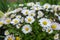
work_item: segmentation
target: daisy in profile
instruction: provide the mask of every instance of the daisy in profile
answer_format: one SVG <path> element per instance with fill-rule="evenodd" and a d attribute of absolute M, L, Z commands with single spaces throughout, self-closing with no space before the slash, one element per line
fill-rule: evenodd
<path fill-rule="evenodd" d="M 16 15 L 17 14 L 12 14 L 11 13 L 10 18 L 14 18 Z"/>
<path fill-rule="evenodd" d="M 24 4 L 19 4 L 19 6 L 24 6 Z"/>
<path fill-rule="evenodd" d="M 25 34 L 30 33 L 32 30 L 31 26 L 27 24 L 28 25 L 24 25 L 22 28 L 22 32 Z"/>
<path fill-rule="evenodd" d="M 21 17 L 20 22 L 23 23 L 24 21 L 24 17 Z"/>
<path fill-rule="evenodd" d="M 20 21 L 20 19 L 16 18 L 12 20 L 11 23 L 11 24 L 15 25 L 19 23 Z"/>
<path fill-rule="evenodd" d="M 51 8 L 51 5 L 47 3 L 43 5 L 44 10 L 45 9 L 47 9 Z"/>
<path fill-rule="evenodd" d="M 51 21 L 49 19 L 45 18 L 41 18 L 39 21 L 41 26 L 44 27 L 52 26 L 51 25 Z"/>
<path fill-rule="evenodd" d="M 27 10 L 27 7 L 23 7 L 23 10 Z"/>
<path fill-rule="evenodd" d="M 53 32 L 52 28 L 47 28 L 46 31 L 47 32 L 50 34 Z"/>
<path fill-rule="evenodd" d="M 35 10 L 30 10 L 28 16 L 33 16 L 33 18 L 36 14 L 35 15 Z"/>
<path fill-rule="evenodd" d="M 15 40 L 15 39 L 14 35 L 7 35 L 4 40 Z"/>
<path fill-rule="evenodd" d="M 16 15 L 16 18 L 21 18 L 23 16 L 19 15 Z"/>
<path fill-rule="evenodd" d="M 30 16 L 28 16 L 25 18 L 25 22 L 28 23 L 32 24 L 35 20 L 34 17 Z"/>
<path fill-rule="evenodd" d="M 51 24 L 51 28 L 54 30 L 60 30 L 60 24 L 56 22 L 52 22 Z"/>
<path fill-rule="evenodd" d="M 32 6 L 36 5 L 32 2 L 28 3 L 27 2 L 27 6 Z"/>
<path fill-rule="evenodd" d="M 33 6 L 29 9 L 38 10 L 43 10 L 43 8 L 39 5 L 35 5 Z"/>
<path fill-rule="evenodd" d="M 44 16 L 42 15 L 44 15 L 42 11 L 38 11 L 38 15 L 37 18 L 40 18 Z"/>
<path fill-rule="evenodd" d="M 3 15 L 6 17 L 7 17 L 12 13 L 8 12 Z"/>
<path fill-rule="evenodd" d="M 18 29 L 23 25 L 20 23 L 16 25 L 17 30 Z"/>
<path fill-rule="evenodd" d="M 30 10 L 25 9 L 27 10 L 23 10 L 20 12 L 24 14 L 22 15 L 26 15 L 24 16 L 28 15 L 29 11 Z"/>

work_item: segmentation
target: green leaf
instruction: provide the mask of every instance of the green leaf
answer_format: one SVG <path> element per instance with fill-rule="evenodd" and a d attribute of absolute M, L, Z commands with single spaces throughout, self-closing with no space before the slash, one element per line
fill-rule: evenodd
<path fill-rule="evenodd" d="M 4 14 L 1 10 L 0 13 L 0 18 L 4 16 Z"/>

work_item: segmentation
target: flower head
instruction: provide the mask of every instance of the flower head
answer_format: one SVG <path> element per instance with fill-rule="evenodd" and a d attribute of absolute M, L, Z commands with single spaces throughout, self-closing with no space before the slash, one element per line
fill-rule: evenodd
<path fill-rule="evenodd" d="M 25 22 L 28 23 L 32 24 L 35 20 L 34 17 L 30 16 L 28 16 L 25 18 Z"/>
<path fill-rule="evenodd" d="M 22 32 L 25 34 L 29 33 L 33 30 L 32 29 L 30 25 L 24 25 L 22 28 Z"/>
<path fill-rule="evenodd" d="M 41 26 L 43 27 L 47 27 L 51 26 L 51 21 L 49 19 L 45 18 L 41 18 L 39 21 Z"/>

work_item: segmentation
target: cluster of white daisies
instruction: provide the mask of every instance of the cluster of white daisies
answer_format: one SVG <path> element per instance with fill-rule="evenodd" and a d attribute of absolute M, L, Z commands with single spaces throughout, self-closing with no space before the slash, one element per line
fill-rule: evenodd
<path fill-rule="evenodd" d="M 0 17 L 0 27 L 3 27 L 1 26 L 11 24 L 15 26 L 16 26 L 17 29 L 21 29 L 19 28 L 22 27 L 22 30 L 21 31 L 25 34 L 30 33 L 32 30 L 31 23 L 33 26 L 34 21 L 35 23 L 37 19 L 39 24 L 42 28 L 42 31 L 45 31 L 49 33 L 49 34 L 53 32 L 53 30 L 60 30 L 60 22 L 59 24 L 60 20 L 60 12 L 59 14 L 60 10 L 60 5 L 51 5 L 47 3 L 42 6 L 41 6 L 39 2 L 33 3 L 32 1 L 31 3 L 27 3 L 25 8 L 24 5 L 25 4 L 19 4 L 20 8 L 18 8 L 12 11 L 8 12 L 5 13 L 1 19 Z M 56 22 L 55 18 L 54 20 L 53 20 L 49 18 L 47 18 L 48 16 L 44 14 L 47 14 L 43 12 L 43 11 L 53 13 L 54 14 L 50 14 L 56 16 L 59 22 Z M 7 35 L 5 39 L 6 40 L 14 40 L 14 37 L 12 35 L 8 35 L 9 33 L 7 29 L 5 32 L 5 35 Z M 44 10 L 42 11 L 40 10 Z M 28 9 L 28 7 L 29 7 L 29 8 Z"/>

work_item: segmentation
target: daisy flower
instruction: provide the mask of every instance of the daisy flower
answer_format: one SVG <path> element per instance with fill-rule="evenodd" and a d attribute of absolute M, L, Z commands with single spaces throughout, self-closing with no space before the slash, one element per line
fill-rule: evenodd
<path fill-rule="evenodd" d="M 18 29 L 23 25 L 21 24 L 17 24 L 16 27 Z"/>
<path fill-rule="evenodd" d="M 39 5 L 35 5 L 33 6 L 29 9 L 38 10 L 42 10 L 43 8 Z"/>
<path fill-rule="evenodd" d="M 36 5 L 40 5 L 40 2 L 36 2 Z"/>
<path fill-rule="evenodd" d="M 12 11 L 10 11 L 10 12 L 15 14 L 16 13 L 22 10 L 22 8 L 18 8 Z"/>
<path fill-rule="evenodd" d="M 27 7 L 23 7 L 23 10 L 27 10 Z"/>
<path fill-rule="evenodd" d="M 56 5 L 52 5 L 52 8 L 56 13 L 57 11 L 58 6 Z"/>
<path fill-rule="evenodd" d="M 6 17 L 7 17 L 12 13 L 8 12 L 3 15 Z"/>
<path fill-rule="evenodd" d="M 20 22 L 23 23 L 24 21 L 24 17 L 21 17 Z"/>
<path fill-rule="evenodd" d="M 20 19 L 16 18 L 12 20 L 11 23 L 12 24 L 14 25 L 19 23 L 20 21 Z"/>
<path fill-rule="evenodd" d="M 51 5 L 47 3 L 43 5 L 44 10 L 45 9 L 47 9 L 51 8 Z"/>
<path fill-rule="evenodd" d="M 4 35 L 9 35 L 9 31 L 7 30 L 5 30 Z"/>
<path fill-rule="evenodd" d="M 57 6 L 58 11 L 60 11 L 60 5 Z"/>
<path fill-rule="evenodd" d="M 56 22 L 52 22 L 51 24 L 51 28 L 54 30 L 60 30 L 60 24 Z"/>
<path fill-rule="evenodd" d="M 30 25 L 24 25 L 22 28 L 22 32 L 25 34 L 29 33 L 33 30 L 32 29 Z"/>
<path fill-rule="evenodd" d="M 59 40 L 59 34 L 55 34 L 54 37 L 55 40 Z"/>
<path fill-rule="evenodd" d="M 4 20 L 4 24 L 10 24 L 11 22 L 11 18 L 7 18 Z"/>
<path fill-rule="evenodd" d="M 38 11 L 38 15 L 37 18 L 43 17 L 43 15 L 44 15 L 42 11 Z"/>
<path fill-rule="evenodd" d="M 22 15 L 26 15 L 24 16 L 28 15 L 29 11 L 30 10 L 25 9 L 27 10 L 23 10 L 20 12 L 24 14 Z"/>
<path fill-rule="evenodd" d="M 21 40 L 21 38 L 17 36 L 15 39 L 17 40 Z"/>
<path fill-rule="evenodd" d="M 50 34 L 53 32 L 52 28 L 47 28 L 46 31 L 47 32 Z"/>
<path fill-rule="evenodd" d="M 34 17 L 30 16 L 28 16 L 25 18 L 25 22 L 28 23 L 32 24 L 35 20 Z"/>
<path fill-rule="evenodd" d="M 11 13 L 10 18 L 14 18 L 16 15 L 17 14 L 12 14 Z"/>
<path fill-rule="evenodd" d="M 51 25 L 51 21 L 49 19 L 45 18 L 41 18 L 39 21 L 41 26 L 44 27 L 52 26 Z"/>
<path fill-rule="evenodd" d="M 24 6 L 24 4 L 19 4 L 19 6 Z"/>
<path fill-rule="evenodd" d="M 12 35 L 7 35 L 4 40 L 15 40 L 15 37 Z"/>
<path fill-rule="evenodd" d="M 21 18 L 21 15 L 16 15 L 16 18 Z"/>
<path fill-rule="evenodd" d="M 58 13 L 54 13 L 55 16 L 58 16 Z"/>

